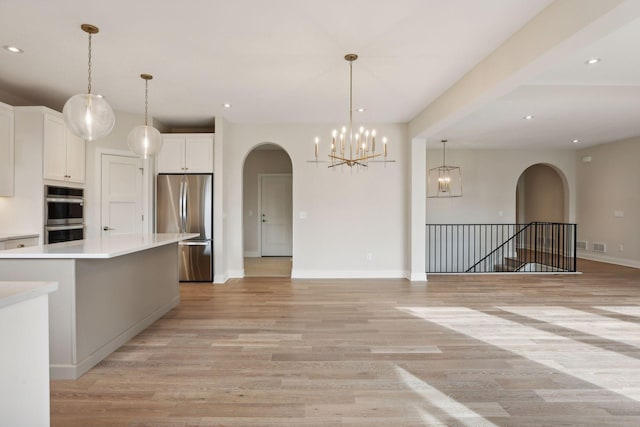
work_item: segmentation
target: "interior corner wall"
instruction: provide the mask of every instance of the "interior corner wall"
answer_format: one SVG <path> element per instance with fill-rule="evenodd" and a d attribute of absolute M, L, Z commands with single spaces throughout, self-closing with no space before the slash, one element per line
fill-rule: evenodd
<path fill-rule="evenodd" d="M 581 149 L 577 153 L 578 211 L 578 240 L 588 242 L 588 250 L 577 252 L 580 257 L 636 267 L 640 267 L 640 192 L 640 171 L 637 164 L 640 157 L 640 137 Z M 593 242 L 606 244 L 606 253 L 593 252 Z"/>
<path fill-rule="evenodd" d="M 450 149 L 451 143 L 446 151 L 447 164 L 461 167 L 463 178 L 463 196 L 458 198 L 427 198 L 427 223 L 436 224 L 500 223 L 516 223 L 516 190 L 520 175 L 531 165 L 542 163 L 554 166 L 565 175 L 569 192 L 568 221 L 574 223 L 576 216 L 576 171 L 575 152 L 567 150 L 519 150 L 497 149 Z M 442 149 L 428 149 L 427 154 L 427 168 L 430 169 L 441 165 Z"/>
<path fill-rule="evenodd" d="M 259 175 L 269 173 L 291 173 L 292 169 L 291 160 L 285 151 L 280 149 L 258 149 L 250 152 L 246 159 L 243 169 L 243 214 L 244 256 L 251 257 L 258 257 L 262 254 L 259 245 L 260 221 L 259 202 Z"/>
<path fill-rule="evenodd" d="M 409 200 L 409 144 L 406 124 L 391 124 L 375 125 L 379 135 L 389 137 L 389 155 L 396 163 L 372 163 L 366 170 L 360 171 L 344 166 L 330 170 L 325 163 L 308 163 L 313 157 L 313 138 L 317 135 L 329 135 L 333 126 L 318 124 L 273 124 L 256 125 L 228 123 L 225 129 L 224 148 L 224 185 L 226 214 L 225 233 L 229 277 L 241 277 L 243 273 L 243 165 L 246 156 L 254 147 L 266 142 L 278 144 L 291 156 L 293 189 L 293 277 L 323 278 L 358 277 L 406 277 L 408 264 Z M 328 154 L 329 147 L 321 142 L 319 152 Z"/>

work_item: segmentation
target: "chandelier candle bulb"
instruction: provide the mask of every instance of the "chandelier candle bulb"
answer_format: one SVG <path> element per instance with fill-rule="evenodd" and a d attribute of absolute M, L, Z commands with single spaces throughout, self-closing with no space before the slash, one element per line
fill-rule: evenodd
<path fill-rule="evenodd" d="M 315 157 L 317 161 L 318 155 L 318 149 L 319 139 L 317 136 L 315 139 Z"/>

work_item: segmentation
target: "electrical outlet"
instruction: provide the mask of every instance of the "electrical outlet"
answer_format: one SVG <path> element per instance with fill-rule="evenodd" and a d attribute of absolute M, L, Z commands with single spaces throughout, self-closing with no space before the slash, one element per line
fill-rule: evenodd
<path fill-rule="evenodd" d="M 623 252 L 624 251 L 624 247 L 623 244 L 620 244 L 619 247 L 619 252 Z"/>

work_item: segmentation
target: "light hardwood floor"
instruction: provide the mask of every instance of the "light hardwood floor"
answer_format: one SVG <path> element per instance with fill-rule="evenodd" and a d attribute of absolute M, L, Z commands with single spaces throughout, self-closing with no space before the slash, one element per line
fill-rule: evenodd
<path fill-rule="evenodd" d="M 244 277 L 291 277 L 292 263 L 292 257 L 244 257 Z"/>
<path fill-rule="evenodd" d="M 298 280 L 271 278 L 234 280 L 225 285 L 182 284 L 181 304 L 77 381 L 53 381 L 51 388 L 52 426 L 347 426 L 640 426 L 640 270 L 584 261 L 578 265 L 583 275 L 537 275 L 431 276 L 427 285 L 400 280 Z"/>

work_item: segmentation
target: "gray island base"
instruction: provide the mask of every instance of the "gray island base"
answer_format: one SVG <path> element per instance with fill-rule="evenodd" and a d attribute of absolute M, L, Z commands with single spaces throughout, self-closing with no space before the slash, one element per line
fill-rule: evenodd
<path fill-rule="evenodd" d="M 196 236 L 189 234 L 155 234 L 151 235 L 124 235 L 90 241 L 69 242 L 0 252 L 0 280 L 54 281 L 59 283 L 59 290 L 49 296 L 50 366 L 51 379 L 76 379 L 86 372 L 179 303 L 178 254 L 178 241 Z"/>

